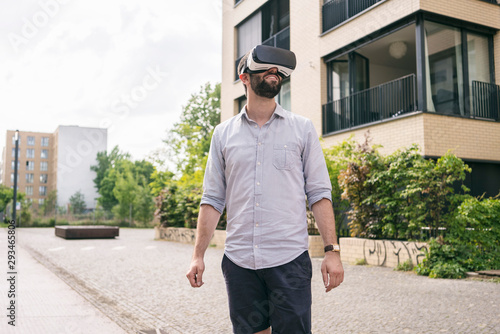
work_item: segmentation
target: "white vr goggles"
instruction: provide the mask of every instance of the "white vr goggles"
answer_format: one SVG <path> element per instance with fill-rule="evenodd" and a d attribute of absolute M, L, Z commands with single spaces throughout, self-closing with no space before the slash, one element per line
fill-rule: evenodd
<path fill-rule="evenodd" d="M 283 77 L 288 77 L 292 73 L 296 66 L 296 58 L 294 53 L 288 50 L 264 45 L 258 45 L 252 49 L 246 63 L 242 68 L 241 73 L 251 73 L 251 74 L 264 72 L 274 67 L 278 68 L 278 74 Z"/>

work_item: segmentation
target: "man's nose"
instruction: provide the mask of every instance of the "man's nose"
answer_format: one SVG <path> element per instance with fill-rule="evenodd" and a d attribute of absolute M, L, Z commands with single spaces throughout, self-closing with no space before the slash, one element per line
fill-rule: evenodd
<path fill-rule="evenodd" d="M 269 69 L 268 70 L 269 73 L 277 74 L 278 70 L 277 67 L 273 67 Z"/>

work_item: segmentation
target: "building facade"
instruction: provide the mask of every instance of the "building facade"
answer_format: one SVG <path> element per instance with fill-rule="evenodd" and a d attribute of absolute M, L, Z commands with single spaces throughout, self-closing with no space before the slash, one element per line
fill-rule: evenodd
<path fill-rule="evenodd" d="M 235 70 L 240 58 L 256 44 L 272 45 L 292 50 L 296 54 L 298 65 L 290 79 L 283 83 L 283 90 L 277 99 L 286 108 L 311 119 L 326 145 L 331 145 L 354 135 L 355 140 L 362 141 L 367 130 L 374 143 L 382 145 L 382 153 L 386 154 L 415 143 L 419 145 L 423 156 L 430 158 L 442 156 L 450 149 L 472 167 L 473 171 L 466 181 L 473 195 L 494 196 L 500 192 L 500 5 L 498 0 L 324 0 L 312 1 L 290 0 L 238 0 L 224 1 L 223 14 L 222 121 L 240 112 L 245 103 L 244 90 Z"/>
<path fill-rule="evenodd" d="M 46 133 L 19 131 L 18 168 L 18 192 L 26 193 L 26 198 L 31 200 L 35 208 L 43 204 L 50 192 L 57 190 L 57 205 L 66 207 L 69 203 L 69 198 L 78 191 L 84 195 L 87 209 L 95 209 L 95 200 L 98 196 L 93 181 L 96 173 L 90 170 L 90 166 L 96 164 L 97 152 L 107 151 L 107 129 L 72 126 L 59 126 L 54 133 Z M 0 180 L 3 185 L 13 188 L 14 184 L 15 150 L 15 131 L 9 129 L 6 134 L 6 145 L 3 150 L 1 169 L 2 171 Z"/>

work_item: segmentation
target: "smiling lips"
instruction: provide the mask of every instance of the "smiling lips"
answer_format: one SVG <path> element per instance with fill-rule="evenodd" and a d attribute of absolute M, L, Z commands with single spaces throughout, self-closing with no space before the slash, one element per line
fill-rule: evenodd
<path fill-rule="evenodd" d="M 270 74 L 269 76 L 268 74 L 265 78 L 265 79 L 270 78 L 274 78 L 275 81 L 279 81 L 278 76 L 274 74 Z"/>

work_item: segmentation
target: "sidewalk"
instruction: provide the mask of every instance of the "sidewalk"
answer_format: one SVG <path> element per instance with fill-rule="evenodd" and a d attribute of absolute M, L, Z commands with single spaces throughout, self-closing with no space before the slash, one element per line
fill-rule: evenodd
<path fill-rule="evenodd" d="M 10 300 L 7 295 L 7 278 L 3 278 L 0 287 L 2 311 L 0 333 L 33 334 L 44 334 L 48 333 L 55 334 L 87 334 L 94 333 L 121 334 L 126 332 L 93 306 L 85 299 L 54 274 L 37 261 L 26 251 L 18 245 L 16 249 L 16 264 L 18 268 L 16 294 L 16 315 L 15 328 L 7 324 L 9 320 L 6 316 L 6 309 Z M 6 235 L 3 231 L 0 235 L 2 240 L 0 244 L 5 245 Z M 4 254 L 3 264 L 6 260 Z M 6 264 L 1 267 L 6 268 Z"/>

